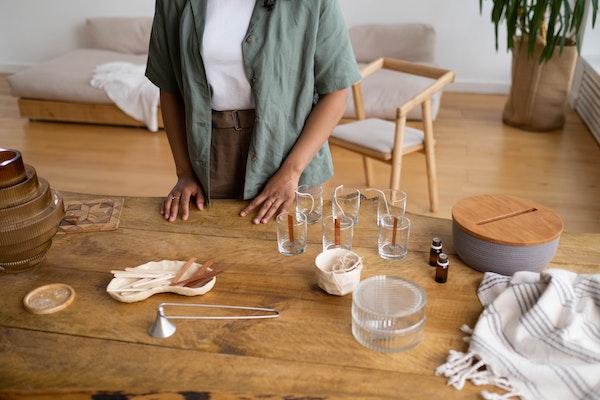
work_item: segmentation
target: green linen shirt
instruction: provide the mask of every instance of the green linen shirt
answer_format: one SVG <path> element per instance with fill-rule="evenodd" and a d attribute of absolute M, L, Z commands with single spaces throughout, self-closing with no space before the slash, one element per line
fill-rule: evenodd
<path fill-rule="evenodd" d="M 345 24 L 337 0 L 279 0 L 271 11 L 264 8 L 262 0 L 257 0 L 252 14 L 247 32 L 241 45 L 245 69 L 255 102 L 256 120 L 248 156 L 244 188 L 244 198 L 249 199 L 258 195 L 272 175 L 277 171 L 299 137 L 307 118 L 319 95 L 347 88 L 361 78 L 353 53 Z M 189 157 L 196 174 L 209 199 L 210 191 L 211 91 L 207 81 L 202 56 L 202 35 L 205 24 L 207 0 L 157 0 L 149 48 L 146 76 L 163 91 L 181 95 L 185 105 L 186 125 Z M 300 184 L 317 185 L 333 177 L 333 166 L 328 145 L 326 142 L 300 176 Z"/>

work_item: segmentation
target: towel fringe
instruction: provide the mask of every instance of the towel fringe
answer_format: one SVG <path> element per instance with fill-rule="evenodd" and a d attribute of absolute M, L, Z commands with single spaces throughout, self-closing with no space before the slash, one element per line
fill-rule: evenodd
<path fill-rule="evenodd" d="M 484 400 L 507 400 L 515 397 L 520 398 L 521 398 L 521 394 L 514 392 L 510 392 L 503 394 L 493 393 L 486 390 L 485 390 L 481 392 L 481 395 Z"/>
<path fill-rule="evenodd" d="M 517 395 L 512 392 L 513 388 L 505 377 L 497 377 L 488 369 L 483 361 L 474 352 L 462 353 L 451 349 L 446 363 L 438 367 L 435 372 L 436 376 L 443 375 L 448 378 L 447 385 L 452 386 L 458 390 L 462 389 L 467 380 L 472 382 L 475 386 L 488 385 L 493 385 L 501 389 L 508 391 L 508 397 L 492 397 L 497 395 L 493 393 L 487 393 L 491 396 L 488 400 L 503 400 Z"/>
<path fill-rule="evenodd" d="M 460 328 L 461 331 L 467 334 L 472 335 L 474 333 L 474 329 L 465 324 L 463 324 Z"/>
<path fill-rule="evenodd" d="M 463 341 L 467 343 L 470 343 L 471 339 L 472 334 L 473 336 L 474 330 L 474 329 L 469 327 L 469 326 L 465 324 L 461 326 L 460 329 L 463 332 L 470 336 L 467 336 L 463 337 Z"/>
<path fill-rule="evenodd" d="M 448 378 L 447 384 L 459 390 L 463 387 L 467 379 L 470 379 L 473 372 L 473 367 L 479 368 L 475 354 L 471 352 L 465 353 L 458 352 L 454 350 L 451 350 L 445 364 L 438 367 L 435 372 L 436 375 L 443 375 Z"/>

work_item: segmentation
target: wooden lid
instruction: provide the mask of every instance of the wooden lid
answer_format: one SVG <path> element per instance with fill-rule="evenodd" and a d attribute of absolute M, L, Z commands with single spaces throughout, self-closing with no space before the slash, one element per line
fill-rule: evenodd
<path fill-rule="evenodd" d="M 530 246 L 549 242 L 559 237 L 563 229 L 563 223 L 560 217 L 549 208 L 533 201 L 505 195 L 478 195 L 461 200 L 454 205 L 452 212 L 453 221 L 466 232 L 480 239 L 500 244 L 519 246 Z"/>
<path fill-rule="evenodd" d="M 33 290 L 26 295 L 23 301 L 25 308 L 30 312 L 36 314 L 50 314 L 64 309 L 70 305 L 74 300 L 75 296 L 75 291 L 70 285 L 56 283 L 39 287 Z"/>

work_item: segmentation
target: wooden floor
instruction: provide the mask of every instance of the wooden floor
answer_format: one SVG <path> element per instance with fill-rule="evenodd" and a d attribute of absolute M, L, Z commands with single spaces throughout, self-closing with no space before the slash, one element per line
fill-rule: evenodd
<path fill-rule="evenodd" d="M 436 150 L 440 199 L 440 210 L 434 214 L 429 213 L 424 158 L 423 154 L 413 154 L 403 158 L 402 187 L 408 192 L 408 210 L 415 213 L 450 218 L 453 204 L 462 198 L 482 193 L 507 194 L 532 199 L 553 208 L 564 220 L 566 230 L 573 232 L 600 232 L 600 147 L 577 114 L 570 110 L 563 130 L 546 133 L 536 133 L 517 130 L 503 124 L 500 117 L 506 96 L 470 94 L 444 93 L 440 112 L 434 127 L 437 141 Z M 21 150 L 25 162 L 34 166 L 39 175 L 49 180 L 52 187 L 60 190 L 112 195 L 165 196 L 175 182 L 174 167 L 164 132 L 153 133 L 143 129 L 39 122 L 33 122 L 19 117 L 16 101 L 10 94 L 5 75 L 0 77 L 0 147 Z M 339 185 L 365 187 L 360 157 L 334 147 L 335 176 L 328 184 L 329 188 Z M 389 178 L 389 167 L 377 163 L 377 187 L 387 187 Z"/>

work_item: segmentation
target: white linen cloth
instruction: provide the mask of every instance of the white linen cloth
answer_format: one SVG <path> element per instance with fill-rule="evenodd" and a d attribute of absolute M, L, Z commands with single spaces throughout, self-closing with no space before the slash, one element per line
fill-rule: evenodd
<path fill-rule="evenodd" d="M 539 400 L 600 399 L 600 274 L 588 275 L 556 269 L 550 269 L 540 273 L 528 272 L 517 272 L 511 277 L 486 272 L 478 290 L 478 296 L 484 309 L 470 336 L 464 339 L 470 343 L 467 353 L 451 351 L 446 363 L 437 368 L 436 374 L 448 377 L 448 384 L 460 390 L 467 379 L 477 385 L 492 384 L 509 392 L 502 395 L 483 391 L 482 396 L 486 399 L 503 399 L 516 397 Z M 469 327 L 463 327 L 463 331 L 469 331 Z"/>
<path fill-rule="evenodd" d="M 144 123 L 150 131 L 155 132 L 158 130 L 158 121 L 159 89 L 152 83 L 148 79 L 145 75 L 145 65 L 126 62 L 109 62 L 98 66 L 94 69 L 90 84 L 97 88 L 103 89 L 111 101 L 125 113 L 135 119 Z"/>

